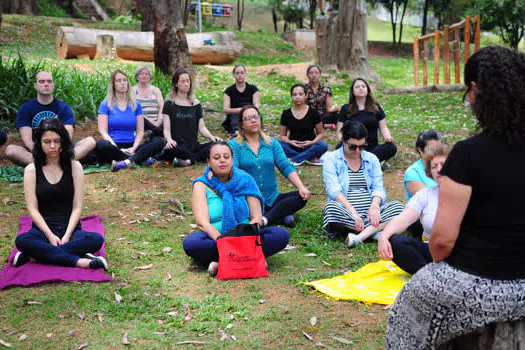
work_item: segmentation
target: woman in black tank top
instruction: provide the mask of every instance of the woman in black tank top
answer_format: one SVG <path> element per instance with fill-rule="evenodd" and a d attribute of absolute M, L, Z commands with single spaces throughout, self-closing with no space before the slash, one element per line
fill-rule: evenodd
<path fill-rule="evenodd" d="M 18 236 L 15 241 L 15 245 L 20 251 L 15 256 L 11 264 L 18 267 L 28 262 L 31 258 L 39 262 L 56 265 L 95 269 L 102 268 L 107 269 L 107 263 L 105 258 L 91 254 L 100 250 L 104 241 L 100 234 L 81 230 L 79 223 L 83 203 L 84 191 L 84 176 L 82 167 L 79 162 L 74 160 L 74 154 L 72 144 L 68 134 L 60 120 L 54 118 L 43 120 L 35 131 L 33 138 L 34 142 L 33 153 L 34 162 L 26 167 L 24 175 L 24 188 L 26 204 L 33 223 L 32 227 L 29 231 Z"/>

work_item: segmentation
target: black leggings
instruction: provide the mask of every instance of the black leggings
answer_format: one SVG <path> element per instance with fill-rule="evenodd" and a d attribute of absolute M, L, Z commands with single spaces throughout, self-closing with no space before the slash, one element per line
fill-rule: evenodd
<path fill-rule="evenodd" d="M 139 164 L 150 157 L 161 151 L 164 145 L 164 140 L 159 137 L 153 137 L 138 147 L 134 155 L 130 156 L 123 152 L 122 152 L 120 148 L 132 147 L 132 143 L 126 144 L 119 144 L 119 147 L 115 146 L 106 140 L 99 140 L 96 144 L 96 152 L 99 164 L 108 163 L 114 160 L 121 161 L 128 159 L 132 162 Z"/>
<path fill-rule="evenodd" d="M 264 215 L 268 221 L 268 225 L 276 224 L 281 223 L 285 216 L 293 214 L 304 207 L 307 201 L 303 200 L 300 195 L 298 191 L 293 192 L 283 193 L 278 195 L 275 201 L 271 207 L 265 205 L 265 211 Z"/>
<path fill-rule="evenodd" d="M 157 159 L 162 160 L 167 160 L 172 161 L 175 157 L 179 159 L 185 160 L 190 159 L 192 164 L 199 162 L 205 162 L 208 156 L 209 152 L 209 147 L 211 142 L 202 144 L 198 144 L 196 148 L 189 152 L 183 145 L 179 145 L 175 148 L 162 150 L 156 157 Z"/>
<path fill-rule="evenodd" d="M 389 241 L 392 247 L 393 258 L 393 262 L 403 270 L 411 274 L 415 274 L 420 269 L 429 263 L 433 260 L 427 243 L 420 241 L 412 237 L 396 234 L 390 237 Z"/>

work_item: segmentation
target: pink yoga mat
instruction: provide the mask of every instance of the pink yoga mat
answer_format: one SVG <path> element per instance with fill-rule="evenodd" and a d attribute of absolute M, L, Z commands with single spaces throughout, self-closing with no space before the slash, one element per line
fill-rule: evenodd
<path fill-rule="evenodd" d="M 14 286 L 30 286 L 35 284 L 51 282 L 65 282 L 80 281 L 101 282 L 112 281 L 105 273 L 103 269 L 95 269 L 97 270 L 79 268 L 56 266 L 29 262 L 19 267 L 14 267 L 11 262 L 18 250 L 15 246 L 9 255 L 8 262 L 0 274 L 0 289 L 3 289 Z M 104 237 L 105 234 L 101 216 L 87 216 L 80 220 L 82 229 L 86 231 L 95 232 L 100 234 Z M 29 216 L 23 216 L 19 218 L 19 227 L 17 235 L 29 231 L 32 225 L 32 222 Z M 100 251 L 93 255 L 106 257 L 105 242 Z"/>

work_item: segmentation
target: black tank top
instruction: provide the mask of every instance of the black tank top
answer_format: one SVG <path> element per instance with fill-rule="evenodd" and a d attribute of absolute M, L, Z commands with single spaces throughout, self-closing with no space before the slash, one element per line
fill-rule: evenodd
<path fill-rule="evenodd" d="M 71 168 L 65 169 L 59 182 L 55 184 L 49 183 L 44 174 L 41 167 L 36 166 L 36 195 L 38 203 L 38 208 L 40 213 L 52 230 L 51 226 L 67 226 L 72 212 L 74 193 L 74 187 Z"/>

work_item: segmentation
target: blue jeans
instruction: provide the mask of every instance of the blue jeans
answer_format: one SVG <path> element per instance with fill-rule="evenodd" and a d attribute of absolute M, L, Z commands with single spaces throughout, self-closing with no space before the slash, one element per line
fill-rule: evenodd
<path fill-rule="evenodd" d="M 300 163 L 307 160 L 311 160 L 313 158 L 320 158 L 328 149 L 328 144 L 324 141 L 319 141 L 307 148 L 302 149 L 293 146 L 285 142 L 279 141 L 287 157 L 291 159 L 294 163 Z"/>
<path fill-rule="evenodd" d="M 183 247 L 186 254 L 201 263 L 207 264 L 213 261 L 218 261 L 218 253 L 216 241 L 209 237 L 205 232 L 200 231 L 191 234 L 186 237 L 183 242 Z M 266 257 L 272 256 L 286 247 L 290 238 L 289 232 L 285 229 L 280 227 L 267 227 L 260 230 L 264 238 L 263 252 Z"/>
<path fill-rule="evenodd" d="M 420 269 L 429 263 L 433 261 L 432 257 L 430 253 L 428 244 L 412 237 L 396 234 L 390 237 L 389 241 L 392 247 L 393 262 L 403 270 L 411 274 L 415 274 Z"/>
<path fill-rule="evenodd" d="M 94 253 L 100 250 L 104 242 L 103 237 L 97 233 L 84 231 L 80 229 L 76 229 L 73 233 L 68 243 L 57 246 L 52 245 L 48 240 L 45 234 L 34 225 L 28 232 L 18 235 L 15 241 L 16 247 L 25 255 L 44 263 L 61 266 L 75 267 L 79 258 L 87 253 Z M 60 238 L 64 235 L 66 227 L 63 226 L 49 227 L 55 235 Z"/>

